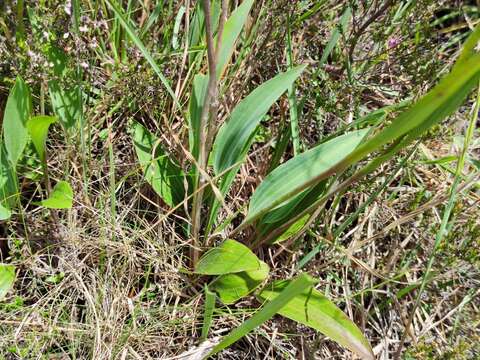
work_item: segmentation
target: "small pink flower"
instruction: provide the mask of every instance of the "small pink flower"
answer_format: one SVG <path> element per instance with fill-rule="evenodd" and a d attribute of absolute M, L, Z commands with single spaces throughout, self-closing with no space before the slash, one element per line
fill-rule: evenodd
<path fill-rule="evenodd" d="M 397 46 L 401 43 L 401 39 L 397 37 L 392 37 L 388 40 L 387 44 L 389 49 L 391 49 Z"/>

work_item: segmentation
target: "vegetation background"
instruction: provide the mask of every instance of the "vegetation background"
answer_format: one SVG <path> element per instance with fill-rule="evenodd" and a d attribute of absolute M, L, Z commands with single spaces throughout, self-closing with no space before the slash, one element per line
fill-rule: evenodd
<path fill-rule="evenodd" d="M 36 206 L 46 193 L 41 182 L 43 169 L 30 146 L 19 166 L 21 205 L 10 219 L 0 222 L 0 262 L 16 265 L 16 282 L 0 305 L 0 359 L 142 359 L 175 358 L 198 344 L 204 317 L 203 281 L 188 274 L 191 242 L 184 224 L 190 222 L 189 208 L 173 210 L 145 180 L 132 141 L 132 123 L 137 121 L 159 138 L 162 146 L 186 171 L 192 166 L 183 150 L 189 146 L 187 112 L 194 73 L 208 69 L 206 59 L 191 62 L 191 58 L 204 53 L 205 45 L 189 46 L 197 1 L 170 0 L 117 1 L 181 103 L 177 108 L 143 51 L 134 42 L 107 1 L 7 0 L 0 2 L 0 120 L 17 76 L 21 76 L 31 89 L 34 114 L 54 114 L 48 84 L 54 79 L 63 90 L 81 84 L 83 98 L 80 112 L 71 115 L 72 121 L 81 121 L 80 131 L 65 132 L 60 123 L 51 126 L 47 144 L 48 175 L 55 182 L 66 179 L 75 193 L 71 210 L 52 210 Z M 386 163 L 373 174 L 331 199 L 300 238 L 256 251 L 257 255 L 269 264 L 272 278 L 290 278 L 297 273 L 299 260 L 304 270 L 321 280 L 317 287 L 341 308 L 361 329 L 379 359 L 480 359 L 480 220 L 479 137 L 476 128 L 468 150 L 446 234 L 437 248 L 434 244 L 456 175 L 455 166 L 463 148 L 466 130 L 478 104 L 476 90 L 457 112 Z M 219 214 L 222 221 L 241 210 L 275 161 L 284 162 L 359 119 L 388 122 L 436 84 L 451 69 L 464 41 L 480 21 L 480 3 L 475 0 L 341 0 L 256 0 L 221 84 L 229 84 L 219 101 L 219 113 L 223 118 L 254 88 L 294 64 L 309 64 L 290 94 L 280 98 L 259 125 L 247 160 L 242 166 Z M 216 357 L 223 359 L 266 358 L 344 359 L 356 356 L 312 329 L 276 315 Z M 252 295 L 231 306 L 217 304 L 210 327 L 211 338 L 222 336 L 243 323 L 256 310 L 257 302 Z M 60 77 L 47 49 L 53 45 L 65 53 L 65 68 Z M 434 260 L 424 291 L 418 292 L 430 258 Z M 286 133 L 288 143 L 280 159 L 273 154 Z M 236 240 L 246 240 L 252 235 L 246 230 Z M 230 0 L 230 12 L 243 2 Z M 237 219 L 227 225 L 230 230 L 240 223 Z"/>

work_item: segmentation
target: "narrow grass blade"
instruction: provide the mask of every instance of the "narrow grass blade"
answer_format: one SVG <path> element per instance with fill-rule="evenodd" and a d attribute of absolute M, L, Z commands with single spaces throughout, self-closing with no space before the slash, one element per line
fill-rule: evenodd
<path fill-rule="evenodd" d="M 342 32 L 345 32 L 346 27 L 351 17 L 352 13 L 350 7 L 347 8 L 342 15 L 340 19 L 340 22 L 333 32 L 328 43 L 323 52 L 320 61 L 318 65 L 319 69 L 324 64 L 333 50 L 337 44 Z"/>
<path fill-rule="evenodd" d="M 189 148 L 191 153 L 197 161 L 199 154 L 200 130 L 200 125 L 201 115 L 207 90 L 208 82 L 208 76 L 202 74 L 198 74 L 194 77 L 193 84 L 192 93 L 190 98 L 189 109 Z"/>
<path fill-rule="evenodd" d="M 14 87 L 12 88 L 8 97 L 3 119 L 3 134 L 5 146 L 8 156 L 8 158 L 14 168 L 21 156 L 28 141 L 28 132 L 26 126 L 27 121 L 30 116 L 32 107 L 30 91 L 28 86 L 21 77 L 17 77 Z"/>
<path fill-rule="evenodd" d="M 209 355 L 209 357 L 228 347 L 271 318 L 292 300 L 292 299 L 301 294 L 315 283 L 312 278 L 305 274 L 302 274 L 294 280 L 290 282 L 280 294 L 271 301 L 267 302 L 264 306 L 249 319 L 242 324 L 225 337 L 223 339 L 212 351 Z"/>
<path fill-rule="evenodd" d="M 294 82 L 288 90 L 289 110 L 290 115 L 291 135 L 293 147 L 294 156 L 300 153 L 300 143 L 298 119 L 299 115 L 296 96 L 295 84 Z M 293 69 L 293 55 L 291 34 L 290 17 L 288 14 L 287 21 L 287 64 L 289 69 Z"/>
<path fill-rule="evenodd" d="M 46 199 L 38 203 L 40 205 L 47 208 L 52 209 L 68 209 L 72 207 L 73 199 L 73 191 L 69 183 L 65 181 L 59 181 L 54 187 L 50 196 Z"/>
<path fill-rule="evenodd" d="M 15 280 L 15 269 L 14 265 L 0 264 L 0 301 L 2 300 L 13 285 L 13 284 Z"/>
<path fill-rule="evenodd" d="M 182 19 L 185 14 L 186 10 L 185 6 L 181 6 L 176 16 L 173 31 L 172 43 L 172 47 L 174 50 L 178 49 L 179 45 L 178 37 L 179 35 L 180 27 Z"/>
<path fill-rule="evenodd" d="M 371 360 L 375 359 L 373 352 L 369 343 L 355 324 L 332 302 L 317 290 L 311 288 L 305 290 L 290 300 L 287 305 L 280 309 L 278 313 L 283 316 L 313 328 L 328 336 L 333 340 L 357 354 L 363 359 L 367 359 Z M 279 297 L 285 290 L 290 285 L 290 281 L 278 281 L 268 286 L 258 295 L 259 300 L 264 301 L 271 301 Z"/>
<path fill-rule="evenodd" d="M 48 132 L 50 125 L 57 121 L 56 117 L 50 116 L 41 115 L 30 118 L 27 122 L 27 128 L 35 148 L 42 162 L 45 160 L 45 153 L 46 141 Z"/>
<path fill-rule="evenodd" d="M 145 179 L 152 187 L 155 191 L 170 207 L 174 207 L 183 200 L 185 194 L 183 181 L 185 177 L 183 170 L 174 162 L 162 148 L 158 139 L 140 124 L 135 122 L 133 129 L 133 142 L 138 159 L 144 173 Z"/>
<path fill-rule="evenodd" d="M 115 0 L 106 0 L 106 2 L 113 11 L 123 27 L 130 37 L 133 42 L 139 49 L 147 61 L 152 67 L 167 91 L 172 98 L 175 104 L 179 107 L 181 106 L 176 96 L 167 80 L 161 71 L 158 65 L 139 37 L 137 36 L 136 31 L 128 20 L 127 20 L 123 11 L 118 5 Z"/>
<path fill-rule="evenodd" d="M 201 339 L 205 341 L 208 337 L 208 335 L 212 322 L 213 318 L 213 314 L 215 307 L 215 297 L 216 299 L 215 293 L 210 291 L 206 284 L 204 288 L 205 298 L 204 311 L 203 318 L 203 322 L 201 334 Z"/>

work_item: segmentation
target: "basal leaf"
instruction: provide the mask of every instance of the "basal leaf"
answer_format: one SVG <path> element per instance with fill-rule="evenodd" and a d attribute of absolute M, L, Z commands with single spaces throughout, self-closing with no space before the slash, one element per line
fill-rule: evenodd
<path fill-rule="evenodd" d="M 42 206 L 51 209 L 68 209 L 72 207 L 73 199 L 73 191 L 69 183 L 65 181 L 59 181 L 54 187 L 49 197 L 38 204 Z"/>
<path fill-rule="evenodd" d="M 250 249 L 244 245 L 234 240 L 228 239 L 220 245 L 207 251 L 199 260 L 195 268 L 195 273 L 206 275 L 220 275 L 256 270 L 260 270 L 260 261 Z"/>
<path fill-rule="evenodd" d="M 146 181 L 150 184 L 155 191 L 171 208 L 184 200 L 184 187 L 183 180 L 185 176 L 183 171 L 177 164 L 172 161 L 162 148 L 160 143 L 157 138 L 146 129 L 140 123 L 135 123 L 134 128 L 133 141 L 137 156 L 145 176 Z"/>
<path fill-rule="evenodd" d="M 11 213 L 10 209 L 9 209 L 0 203 L 0 220 L 6 220 L 10 218 L 11 217 Z"/>
<path fill-rule="evenodd" d="M 364 129 L 345 134 L 317 146 L 291 159 L 278 167 L 266 177 L 255 191 L 251 199 L 248 214 L 245 223 L 252 221 L 268 211 L 300 193 L 304 189 L 313 183 L 318 175 L 323 173 L 337 164 L 356 148 L 367 133 L 369 129 Z"/>
<path fill-rule="evenodd" d="M 267 264 L 260 260 L 260 269 L 256 270 L 246 271 L 230 274 L 223 275 L 216 279 L 211 286 L 211 289 L 215 290 L 224 304 L 231 304 L 244 297 L 253 291 L 260 285 L 263 283 L 268 276 L 269 272 L 269 268 Z"/>
<path fill-rule="evenodd" d="M 369 343 L 355 324 L 332 302 L 317 290 L 310 288 L 297 295 L 278 311 L 279 314 L 293 320 L 313 328 L 328 336 L 333 340 L 357 354 L 363 359 L 375 359 Z M 271 301 L 275 299 L 289 286 L 290 281 L 278 281 L 266 287 L 258 296 L 260 301 Z"/>
<path fill-rule="evenodd" d="M 45 152 L 46 140 L 48 132 L 50 125 L 57 121 L 56 117 L 50 116 L 41 115 L 30 118 L 27 122 L 27 128 L 35 148 L 41 160 L 44 161 L 45 159 Z"/>
<path fill-rule="evenodd" d="M 16 178 L 16 170 L 8 160 L 8 158 L 4 144 L 0 144 L 0 202 L 4 207 L 8 209 L 15 206 L 16 201 L 18 193 L 18 181 Z"/>
<path fill-rule="evenodd" d="M 26 123 L 30 115 L 32 107 L 30 91 L 28 85 L 19 77 L 17 77 L 14 87 L 12 88 L 8 97 L 3 120 L 3 131 L 5 147 L 7 152 L 9 161 L 15 167 L 23 152 L 28 140 L 28 133 L 26 127 Z"/>
<path fill-rule="evenodd" d="M 15 269 L 14 265 L 0 264 L 0 302 L 4 298 L 7 293 L 11 288 L 12 287 L 15 280 Z"/>

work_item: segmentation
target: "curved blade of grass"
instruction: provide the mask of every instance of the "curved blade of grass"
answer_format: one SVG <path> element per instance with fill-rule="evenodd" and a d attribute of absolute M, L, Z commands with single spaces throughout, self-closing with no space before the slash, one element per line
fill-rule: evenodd
<path fill-rule="evenodd" d="M 45 160 L 45 154 L 46 140 L 48 132 L 50 125 L 57 121 L 56 117 L 50 116 L 41 115 L 30 118 L 27 122 L 27 128 L 35 148 L 42 162 Z"/>
<path fill-rule="evenodd" d="M 322 56 L 318 65 L 318 68 L 321 68 L 326 61 L 328 57 L 337 44 L 343 31 L 345 34 L 345 30 L 350 19 L 352 14 L 350 7 L 348 7 L 341 16 L 340 21 L 338 25 L 332 33 L 329 41 L 322 54 Z"/>
<path fill-rule="evenodd" d="M 357 326 L 331 301 L 317 290 L 311 288 L 304 291 L 289 301 L 287 305 L 280 309 L 278 313 L 283 316 L 313 328 L 328 336 L 333 340 L 357 354 L 363 359 L 375 359 L 370 345 Z M 278 281 L 266 287 L 258 296 L 259 300 L 264 301 L 271 301 L 279 297 L 290 284 L 290 281 Z"/>
<path fill-rule="evenodd" d="M 0 301 L 2 300 L 13 285 L 13 284 L 15 280 L 15 269 L 14 265 L 0 264 Z"/>
<path fill-rule="evenodd" d="M 206 284 L 204 288 L 205 298 L 204 311 L 203 318 L 203 322 L 201 334 L 201 339 L 206 341 L 212 322 L 213 318 L 213 314 L 215 307 L 215 293 L 210 291 Z"/>
<path fill-rule="evenodd" d="M 251 199 L 248 213 L 245 223 L 251 222 L 286 200 L 298 194 L 306 188 L 314 183 L 316 177 L 337 164 L 356 148 L 370 129 L 364 129 L 345 134 L 313 148 L 291 159 L 278 167 L 266 177 L 255 191 Z"/>
<path fill-rule="evenodd" d="M 23 152 L 28 140 L 28 132 L 26 126 L 27 121 L 30 116 L 32 107 L 30 91 L 28 86 L 21 77 L 17 77 L 15 84 L 11 90 L 7 100 L 6 106 L 3 119 L 3 130 L 4 142 L 8 157 L 14 169 Z"/>
<path fill-rule="evenodd" d="M 149 64 L 150 64 L 176 105 L 180 108 L 180 104 L 168 81 L 163 74 L 160 69 L 158 65 L 149 52 L 139 37 L 137 36 L 136 31 L 128 20 L 127 20 L 123 11 L 118 5 L 115 0 L 106 0 L 106 2 L 109 6 L 114 12 L 117 18 L 133 42 L 139 49 Z"/>
<path fill-rule="evenodd" d="M 257 312 L 253 316 L 238 327 L 234 329 L 231 333 L 224 337 L 222 341 L 213 349 L 209 356 L 211 356 L 228 347 L 259 326 L 271 318 L 292 300 L 292 299 L 301 294 L 307 289 L 316 283 L 312 278 L 305 274 L 301 274 L 294 280 L 290 282 L 280 294 L 271 301 L 268 302 Z"/>

